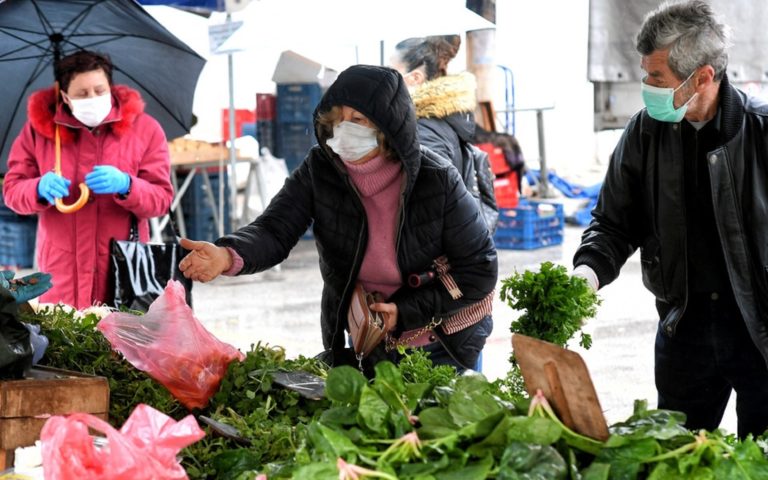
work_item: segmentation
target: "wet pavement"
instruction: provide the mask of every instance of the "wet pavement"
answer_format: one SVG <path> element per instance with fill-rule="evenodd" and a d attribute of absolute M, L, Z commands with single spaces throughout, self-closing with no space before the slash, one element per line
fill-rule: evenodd
<path fill-rule="evenodd" d="M 219 338 L 243 349 L 258 342 L 284 347 L 289 358 L 299 355 L 312 356 L 322 351 L 319 321 L 319 307 L 322 287 L 317 254 L 313 241 L 303 239 L 278 268 L 258 274 L 238 277 L 222 277 L 208 284 L 195 284 L 193 294 L 195 315 Z M 656 395 L 653 380 L 653 349 L 657 319 L 652 295 L 642 286 L 639 258 L 637 254 L 630 258 L 616 281 L 599 291 L 602 302 L 596 318 L 590 320 L 584 330 L 593 337 L 593 347 L 586 351 L 574 343 L 569 347 L 582 355 L 589 370 L 605 416 L 609 424 L 624 420 L 632 414 L 634 399 L 647 399 L 651 408 L 656 406 Z M 507 277 L 516 270 L 535 269 L 544 261 L 550 261 L 571 267 L 571 259 L 578 245 L 583 227 L 566 226 L 563 245 L 527 251 L 499 250 L 500 279 Z M 508 358 L 511 352 L 510 324 L 519 314 L 500 301 L 498 295 L 494 303 L 494 330 L 486 345 L 483 356 L 483 374 L 492 379 L 504 376 L 508 368 Z M 735 432 L 735 412 L 731 403 L 721 426 L 730 432 Z"/>

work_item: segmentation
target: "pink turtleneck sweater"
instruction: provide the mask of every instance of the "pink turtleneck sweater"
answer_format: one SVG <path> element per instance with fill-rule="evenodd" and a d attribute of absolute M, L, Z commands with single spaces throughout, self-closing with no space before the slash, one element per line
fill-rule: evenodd
<path fill-rule="evenodd" d="M 378 156 L 360 165 L 344 163 L 352 181 L 359 193 L 366 212 L 368 225 L 368 241 L 358 280 L 368 292 L 378 291 L 388 298 L 402 285 L 401 275 L 398 268 L 395 248 L 396 230 L 403 173 L 401 162 Z"/>
<path fill-rule="evenodd" d="M 403 175 L 401 162 L 378 156 L 360 165 L 344 163 L 352 181 L 359 193 L 366 212 L 368 224 L 368 241 L 358 280 L 368 292 L 381 292 L 386 299 L 402 286 L 401 276 L 398 268 L 395 248 L 396 226 L 399 205 L 400 191 Z M 232 249 L 227 247 L 233 261 L 231 268 L 222 274 L 230 276 L 239 273 L 243 267 L 243 258 Z"/>

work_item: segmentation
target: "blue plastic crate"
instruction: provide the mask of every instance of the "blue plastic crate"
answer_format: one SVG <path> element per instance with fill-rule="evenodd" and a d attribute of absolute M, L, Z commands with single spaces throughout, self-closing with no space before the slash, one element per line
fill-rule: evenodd
<path fill-rule="evenodd" d="M 523 201 L 518 207 L 509 209 L 501 208 L 499 217 L 498 226 L 494 236 L 496 247 L 500 249 L 527 250 L 556 245 L 563 243 L 564 217 L 563 205 L 529 201 Z"/>
<path fill-rule="evenodd" d="M 218 226 L 214 221 L 214 212 L 207 199 L 207 187 L 200 172 L 197 172 L 180 202 L 182 208 L 187 237 L 191 239 L 212 242 L 219 238 Z M 230 191 L 226 171 L 223 175 L 224 187 L 224 233 L 230 233 Z M 213 196 L 218 205 L 219 199 L 219 173 L 208 172 Z M 186 176 L 179 175 L 180 186 L 184 181 Z"/>
<path fill-rule="evenodd" d="M 314 125 L 311 123 L 281 123 L 276 125 L 276 156 L 285 160 L 289 171 L 292 171 L 303 161 L 311 147 L 316 144 L 314 132 Z"/>
<path fill-rule="evenodd" d="M 3 216 L 0 219 L 0 266 L 4 267 L 23 268 L 28 268 L 33 266 L 37 226 L 37 221 L 36 217 L 17 217 Z"/>
<path fill-rule="evenodd" d="M 3 180 L 4 179 L 0 178 L 0 216 L 5 217 L 17 217 L 16 213 L 5 205 L 4 196 L 2 193 L 3 187 Z"/>
<path fill-rule="evenodd" d="M 277 119 L 278 123 L 291 122 L 298 122 L 311 123 L 313 113 L 322 96 L 322 91 L 320 85 L 315 83 L 299 83 L 295 84 L 279 84 L 277 87 L 277 96 L 276 100 L 277 112 Z"/>
<path fill-rule="evenodd" d="M 0 206 L 0 217 L 9 217 L 14 218 L 18 216 L 15 212 L 3 204 L 1 205 Z M 2 198 L 1 194 L 0 198 Z"/>
<path fill-rule="evenodd" d="M 256 139 L 258 140 L 260 148 L 266 147 L 274 156 L 275 152 L 275 124 L 273 120 L 260 120 L 256 122 Z"/>

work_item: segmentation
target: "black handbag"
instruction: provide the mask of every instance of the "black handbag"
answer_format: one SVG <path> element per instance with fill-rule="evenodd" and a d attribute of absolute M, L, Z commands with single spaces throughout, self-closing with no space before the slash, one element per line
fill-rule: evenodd
<path fill-rule="evenodd" d="M 110 278 L 114 282 L 112 306 L 119 309 L 124 308 L 146 312 L 151 304 L 163 291 L 168 281 L 172 279 L 180 282 L 185 288 L 187 305 L 192 306 L 192 280 L 183 276 L 179 269 L 179 262 L 188 253 L 175 239 L 178 237 L 171 212 L 170 222 L 174 235 L 174 241 L 159 243 L 143 243 L 139 241 L 137 219 L 132 217 L 130 234 L 127 240 L 111 239 L 110 250 Z"/>

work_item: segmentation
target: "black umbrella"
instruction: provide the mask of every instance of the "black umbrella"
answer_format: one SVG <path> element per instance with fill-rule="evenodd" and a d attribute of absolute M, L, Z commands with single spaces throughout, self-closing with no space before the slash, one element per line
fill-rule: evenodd
<path fill-rule="evenodd" d="M 0 97 L 0 169 L 7 170 L 7 157 L 10 146 L 26 120 L 27 97 L 34 91 L 52 85 L 54 81 L 53 60 L 83 49 L 109 54 L 114 66 L 113 79 L 116 84 L 126 84 L 139 91 L 147 105 L 146 111 L 160 122 L 169 140 L 188 133 L 191 126 L 193 98 L 197 79 L 206 61 L 169 32 L 133 0 L 0 0 L 0 82 L 2 93 Z"/>

